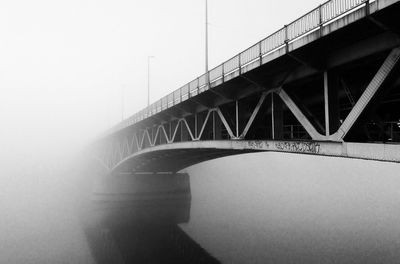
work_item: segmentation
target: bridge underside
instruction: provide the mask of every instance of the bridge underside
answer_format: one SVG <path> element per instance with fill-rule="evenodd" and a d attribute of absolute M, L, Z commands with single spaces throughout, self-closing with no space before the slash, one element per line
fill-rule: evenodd
<path fill-rule="evenodd" d="M 214 141 L 199 141 L 197 142 L 185 142 L 158 146 L 141 151 L 121 161 L 112 171 L 112 173 L 126 173 L 157 172 L 175 172 L 195 164 L 206 161 L 222 157 L 240 154 L 256 152 L 262 150 L 253 149 L 250 147 L 245 147 L 247 142 L 222 141 L 218 142 Z"/>
<path fill-rule="evenodd" d="M 330 142 L 304 141 L 254 140 L 240 140 L 235 141 L 231 140 L 219 141 L 204 141 L 184 142 L 152 147 L 138 152 L 126 158 L 114 167 L 110 174 L 164 173 L 162 172 L 174 173 L 192 165 L 209 160 L 233 155 L 268 151 L 271 152 L 281 152 L 351 158 L 355 158 L 372 160 L 394 162 L 400 162 L 400 145 L 375 143 L 368 144 L 363 143 Z"/>

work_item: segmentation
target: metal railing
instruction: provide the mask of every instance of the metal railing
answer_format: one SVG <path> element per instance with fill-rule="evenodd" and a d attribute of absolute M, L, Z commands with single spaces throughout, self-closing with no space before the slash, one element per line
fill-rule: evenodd
<path fill-rule="evenodd" d="M 298 38 L 318 29 L 323 26 L 360 7 L 365 6 L 369 8 L 369 4 L 377 0 L 331 0 L 322 4 L 296 20 L 280 29 L 249 48 L 243 51 L 204 74 L 185 85 L 181 88 L 162 98 L 148 107 L 140 111 L 129 118 L 116 125 L 110 132 L 116 131 L 138 122 L 150 116 L 160 112 L 209 89 L 211 83 L 217 80 L 223 79 L 227 75 L 237 71 L 241 72 L 242 67 L 257 60 L 261 65 L 263 56 L 268 54 Z"/>

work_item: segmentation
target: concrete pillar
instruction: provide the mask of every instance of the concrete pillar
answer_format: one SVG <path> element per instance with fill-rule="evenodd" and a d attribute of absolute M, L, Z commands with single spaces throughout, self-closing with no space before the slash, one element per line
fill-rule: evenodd
<path fill-rule="evenodd" d="M 107 222 L 115 224 L 129 224 L 138 220 L 142 220 L 165 223 L 183 223 L 188 221 L 189 217 L 191 199 L 190 182 L 190 176 L 186 173 L 134 173 L 130 174 L 111 175 L 107 177 L 102 177 L 96 185 L 92 193 L 91 201 L 92 205 L 97 211 L 102 213 L 103 219 L 97 219 L 103 222 Z"/>

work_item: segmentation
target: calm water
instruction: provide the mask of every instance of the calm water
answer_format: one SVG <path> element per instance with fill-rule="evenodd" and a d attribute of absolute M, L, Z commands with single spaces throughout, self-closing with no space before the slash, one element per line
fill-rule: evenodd
<path fill-rule="evenodd" d="M 192 196 L 191 217 L 189 223 L 181 225 L 182 229 L 197 241 L 209 252 L 223 263 L 400 263 L 400 166 L 395 164 L 356 160 L 285 154 L 263 153 L 222 159 L 198 165 L 188 170 L 191 176 Z"/>
<path fill-rule="evenodd" d="M 75 199 L 68 198 L 68 192 L 77 188 L 66 180 L 60 182 L 57 177 L 50 177 L 45 181 L 41 181 L 39 176 L 33 173 L 29 184 L 20 185 L 16 179 L 3 188 L 2 208 L 5 213 L 1 219 L 4 235 L 0 239 L 0 263 L 94 263 L 102 261 L 106 263 L 187 263 L 400 263 L 400 165 L 360 160 L 272 153 L 261 153 L 224 158 L 196 165 L 186 170 L 189 175 L 191 199 L 186 197 L 174 202 L 140 205 L 129 214 L 139 216 L 119 227 L 105 228 L 101 225 L 88 228 L 77 215 Z"/>

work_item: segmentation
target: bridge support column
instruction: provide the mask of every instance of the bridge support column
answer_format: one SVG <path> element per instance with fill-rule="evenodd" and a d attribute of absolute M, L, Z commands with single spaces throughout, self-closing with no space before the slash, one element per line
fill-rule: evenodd
<path fill-rule="evenodd" d="M 329 75 L 328 76 L 328 81 L 329 111 L 329 120 L 330 128 L 329 133 L 332 134 L 336 132 L 340 126 L 340 104 L 339 100 L 340 82 L 339 76 L 335 74 L 331 74 Z"/>
<path fill-rule="evenodd" d="M 185 208 L 190 207 L 191 196 L 190 189 L 190 179 L 187 173 L 129 173 L 125 174 L 110 175 L 103 177 L 96 183 L 92 193 L 92 198 L 93 206 L 101 210 L 105 210 L 106 215 L 122 214 L 126 217 L 113 217 L 106 220 L 124 221 L 137 217 L 141 217 L 139 213 L 143 206 L 155 207 L 150 211 L 155 214 L 153 221 L 163 220 L 167 222 L 167 218 L 173 217 L 172 221 L 177 221 L 179 216 L 179 222 L 186 222 L 189 216 L 189 212 L 185 210 L 185 214 L 173 215 L 163 215 L 167 205 L 171 205 L 173 214 L 177 213 L 180 205 Z"/>
<path fill-rule="evenodd" d="M 325 135 L 328 136 L 333 133 L 336 132 L 340 125 L 340 115 L 339 92 L 339 87 L 340 87 L 338 78 L 336 75 L 329 73 L 326 70 L 324 73 L 324 94 L 325 116 Z"/>
<path fill-rule="evenodd" d="M 185 123 L 183 122 L 182 121 L 180 125 L 181 133 L 181 141 L 183 141 L 181 142 L 188 141 L 190 140 L 190 136 Z"/>
<path fill-rule="evenodd" d="M 324 102 L 325 120 L 325 135 L 328 136 L 329 136 L 330 132 L 329 115 L 329 95 L 328 88 L 329 90 L 328 81 L 328 72 L 326 71 L 324 71 Z"/>
<path fill-rule="evenodd" d="M 177 225 L 188 222 L 190 218 L 191 197 L 189 177 L 188 173 L 141 173 L 139 174 L 126 174 L 110 175 L 102 179 L 101 184 L 92 192 L 92 202 L 86 213 L 82 214 L 82 221 L 84 225 L 84 231 L 90 245 L 91 251 L 97 263 L 140 263 L 143 259 L 135 259 L 137 252 L 131 254 L 132 246 L 143 242 L 149 235 L 154 236 L 145 248 L 145 253 L 150 252 L 146 249 L 168 238 L 171 244 L 175 241 L 172 238 L 175 233 L 170 233 L 171 228 L 178 229 Z"/>
<path fill-rule="evenodd" d="M 196 122 L 195 128 L 196 132 L 195 133 L 195 137 L 196 139 L 200 139 L 202 135 L 202 130 L 204 123 L 206 119 L 206 114 L 202 113 L 200 113 L 196 114 L 195 119 L 195 124 Z"/>
<path fill-rule="evenodd" d="M 214 137 L 215 140 L 220 140 L 224 138 L 223 132 L 223 128 L 224 128 L 223 124 L 217 112 L 215 111 L 213 112 L 214 120 L 214 124 L 215 128 L 214 129 L 215 134 Z"/>
<path fill-rule="evenodd" d="M 271 110 L 272 116 L 272 131 L 273 139 L 283 139 L 284 122 L 283 117 L 283 103 L 281 99 L 276 94 L 272 93 L 271 96 L 272 112 Z"/>

